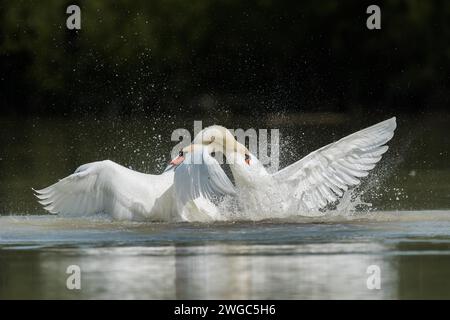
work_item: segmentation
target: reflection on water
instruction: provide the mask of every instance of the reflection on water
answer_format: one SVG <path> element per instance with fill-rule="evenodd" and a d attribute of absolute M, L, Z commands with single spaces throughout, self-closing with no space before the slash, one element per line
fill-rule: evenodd
<path fill-rule="evenodd" d="M 450 211 L 425 212 L 380 213 L 378 218 L 362 217 L 311 221 L 306 219 L 281 223 L 277 222 L 204 224 L 175 224 L 119 223 L 103 219 L 65 219 L 54 217 L 0 217 L 0 299 L 19 298 L 49 298 L 178 299 L 310 299 L 314 298 L 341 299 L 450 298 Z M 67 276 L 66 267 L 73 264 L 81 266 L 82 275 L 82 290 L 69 291 L 65 286 Z M 366 285 L 368 265 L 379 265 L 381 272 L 381 290 L 369 290 Z"/>
<path fill-rule="evenodd" d="M 396 280 L 394 272 L 388 262 L 377 256 L 338 254 L 323 255 L 319 254 L 277 254 L 278 247 L 265 248 L 270 254 L 252 253 L 252 247 L 229 246 L 232 252 L 236 249 L 249 252 L 245 254 L 229 254 L 227 246 L 219 246 L 220 255 L 215 245 L 198 247 L 179 247 L 175 246 L 153 249 L 134 247 L 107 249 L 92 249 L 87 252 L 79 249 L 69 249 L 44 252 L 28 251 L 24 252 L 8 251 L 1 253 L 2 259 L 8 261 L 2 267 L 2 281 L 1 298 L 94 298 L 143 299 L 256 299 L 361 298 L 394 298 L 393 286 Z M 368 290 L 366 286 L 366 267 L 372 264 L 378 264 L 384 272 L 383 290 Z M 82 288 L 79 292 L 65 289 L 66 267 L 73 264 L 80 265 L 82 272 Z M 22 264 L 27 260 L 28 266 Z"/>

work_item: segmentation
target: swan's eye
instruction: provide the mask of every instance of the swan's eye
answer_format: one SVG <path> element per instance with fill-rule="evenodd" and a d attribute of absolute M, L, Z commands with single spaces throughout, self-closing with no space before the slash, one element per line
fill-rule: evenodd
<path fill-rule="evenodd" d="M 184 154 L 185 153 L 181 150 L 179 153 L 179 155 L 181 158 Z"/>
<path fill-rule="evenodd" d="M 215 157 L 215 153 L 214 150 L 211 154 L 212 157 Z"/>

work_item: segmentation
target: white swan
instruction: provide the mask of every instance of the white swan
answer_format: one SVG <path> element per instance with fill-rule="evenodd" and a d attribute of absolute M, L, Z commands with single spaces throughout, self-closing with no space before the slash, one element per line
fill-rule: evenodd
<path fill-rule="evenodd" d="M 315 211 L 338 199 L 349 187 L 359 183 L 359 178 L 366 176 L 387 150 L 386 144 L 392 137 L 396 126 L 395 117 L 339 140 L 312 153 L 301 160 L 273 174 L 269 174 L 257 159 L 224 127 L 216 126 L 206 128 L 195 137 L 193 144 L 180 151 L 180 155 L 171 162 L 175 170 L 167 170 L 160 175 L 143 174 L 126 168 L 109 160 L 82 165 L 71 175 L 44 189 L 35 191 L 40 203 L 51 213 L 84 215 L 104 212 L 119 220 L 150 220 L 167 221 L 220 220 L 225 218 L 212 203 L 218 197 L 229 195 L 236 195 L 236 190 L 216 160 L 211 156 L 211 152 L 223 152 L 230 164 L 237 188 L 241 206 L 259 219 L 273 217 L 282 214 L 303 211 Z"/>
<path fill-rule="evenodd" d="M 208 146 L 209 150 L 223 152 L 227 158 L 237 187 L 240 205 L 254 218 L 260 219 L 281 216 L 300 212 L 309 215 L 322 214 L 319 210 L 336 201 L 351 187 L 360 183 L 360 178 L 367 176 L 388 149 L 385 144 L 393 137 L 396 126 L 396 121 L 394 117 L 352 134 L 313 152 L 302 159 L 279 171 L 272 174 L 268 173 L 255 156 L 251 155 L 243 145 L 236 141 L 234 137 L 226 128 L 219 126 L 214 126 L 203 129 L 193 140 L 196 145 Z M 211 199 L 211 192 L 205 192 L 205 187 L 200 183 L 193 183 L 199 172 L 207 170 L 214 173 L 210 177 L 222 176 L 223 170 L 211 160 L 199 165 L 188 164 L 175 169 L 175 180 L 180 188 L 185 188 L 189 186 L 195 189 L 185 195 L 192 201 L 197 196 Z M 210 169 L 202 169 L 202 166 Z"/>
<path fill-rule="evenodd" d="M 228 195 L 235 196 L 236 192 L 234 186 L 220 166 L 220 164 L 210 155 L 218 148 L 213 144 L 192 144 L 181 151 L 179 156 L 171 162 L 175 165 L 174 194 L 174 199 L 177 201 L 176 206 L 180 213 L 181 218 L 186 221 L 210 221 L 223 220 L 223 216 L 215 205 L 216 201 L 220 198 Z M 233 152 L 237 153 L 241 150 L 233 149 Z"/>
<path fill-rule="evenodd" d="M 218 194 L 230 195 L 234 194 L 234 187 L 224 172 L 217 170 L 210 155 L 213 150 L 201 145 L 191 145 L 180 150 L 179 155 L 171 161 L 167 169 L 161 175 L 155 175 L 140 173 L 124 167 L 110 160 L 99 161 L 85 164 L 76 169 L 74 173 L 43 189 L 34 191 L 39 203 L 50 213 L 66 215 L 90 215 L 98 213 L 106 213 L 118 220 L 188 221 L 198 220 L 205 221 L 216 220 L 217 209 L 209 199 L 213 199 Z M 209 164 L 207 167 L 202 166 L 194 167 L 199 169 L 198 174 L 193 176 L 188 169 L 191 185 L 180 182 L 183 169 L 201 161 Z M 174 188 L 174 169 L 177 165 L 181 168 L 178 175 L 178 188 Z M 194 190 L 200 190 L 206 197 L 199 194 Z"/>
<path fill-rule="evenodd" d="M 171 188 L 173 181 L 173 171 L 167 171 L 160 175 L 153 175 L 145 174 L 128 169 L 110 160 L 106 160 L 86 164 L 81 166 L 71 175 L 44 189 L 35 190 L 39 203 L 43 205 L 45 210 L 55 214 L 76 215 L 85 215 L 103 212 L 111 214 L 113 218 L 120 220 L 127 220 L 148 218 L 161 219 L 167 219 L 167 215 L 172 216 L 176 209 L 172 207 L 170 200 L 162 201 L 162 199 L 170 199 L 173 193 Z"/>

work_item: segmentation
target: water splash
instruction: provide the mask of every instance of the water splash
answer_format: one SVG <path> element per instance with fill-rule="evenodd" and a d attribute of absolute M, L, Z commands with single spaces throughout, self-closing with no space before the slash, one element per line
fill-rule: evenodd
<path fill-rule="evenodd" d="M 244 185 L 237 185 L 238 193 L 237 199 L 227 198 L 218 204 L 221 218 L 228 221 L 245 220 L 256 221 L 268 219 L 283 219 L 295 217 L 323 217 L 328 216 L 341 217 L 364 216 L 371 212 L 375 209 L 372 204 L 366 199 L 373 195 L 374 186 L 379 188 L 379 193 L 383 193 L 382 183 L 396 166 L 383 166 L 374 172 L 360 184 L 344 192 L 343 196 L 333 203 L 328 204 L 325 208 L 318 210 L 311 210 L 303 203 L 303 199 L 292 196 L 289 187 L 270 178 L 270 175 L 261 175 L 255 174 L 250 177 L 246 177 L 250 182 Z M 296 153 L 293 147 L 292 138 L 284 135 L 280 142 L 280 149 L 292 155 Z M 389 193 L 396 199 L 404 196 L 404 192 L 400 187 Z M 237 172 L 233 172 L 234 177 Z"/>

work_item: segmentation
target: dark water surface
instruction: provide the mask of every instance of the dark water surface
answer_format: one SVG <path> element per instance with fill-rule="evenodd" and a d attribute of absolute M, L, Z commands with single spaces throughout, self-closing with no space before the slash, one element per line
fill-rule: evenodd
<path fill-rule="evenodd" d="M 54 216 L 5 216 L 0 218 L 0 299 L 19 298 L 50 298 L 175 299 L 310 299 L 314 298 L 345 299 L 450 298 L 450 211 L 417 211 L 413 212 L 381 212 L 355 216 L 319 218 L 295 218 L 283 221 L 276 221 L 200 224 L 173 224 L 116 222 L 103 218 L 62 218 Z M 81 270 L 81 290 L 69 290 L 66 286 L 66 270 L 69 265 L 78 265 Z M 367 267 L 377 265 L 381 272 L 381 289 L 367 289 Z"/>

